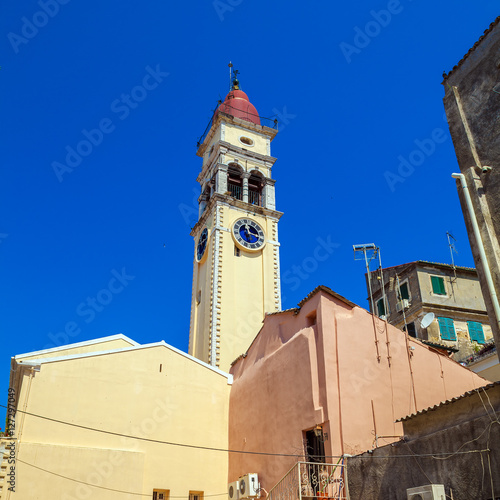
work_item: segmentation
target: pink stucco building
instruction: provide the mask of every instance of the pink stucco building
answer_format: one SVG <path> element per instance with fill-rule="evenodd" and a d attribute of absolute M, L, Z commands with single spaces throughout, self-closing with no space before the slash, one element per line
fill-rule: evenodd
<path fill-rule="evenodd" d="M 485 380 L 432 348 L 411 337 L 327 288 L 320 286 L 311 292 L 296 308 L 267 315 L 262 328 L 246 353 L 234 362 L 231 371 L 234 377 L 230 398 L 229 431 L 229 449 L 261 454 L 231 453 L 229 459 L 229 482 L 248 472 L 258 472 L 261 487 L 269 491 L 298 460 L 333 462 L 340 456 L 358 454 L 376 446 L 400 440 L 403 426 L 395 420 L 485 384 Z"/>

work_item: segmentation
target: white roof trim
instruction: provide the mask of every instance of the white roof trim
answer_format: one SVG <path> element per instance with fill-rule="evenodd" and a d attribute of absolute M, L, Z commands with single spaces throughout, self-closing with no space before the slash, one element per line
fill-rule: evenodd
<path fill-rule="evenodd" d="M 477 372 L 485 370 L 499 364 L 499 360 L 497 356 L 497 351 L 492 351 L 491 353 L 487 353 L 484 357 L 478 360 L 468 364 L 467 367 L 468 368 L 477 373 Z"/>
<path fill-rule="evenodd" d="M 67 355 L 58 357 L 48 358 L 40 358 L 31 360 L 23 364 L 22 357 L 32 356 L 33 354 L 44 353 L 63 349 L 69 346 L 64 346 L 60 348 L 51 349 L 44 351 L 40 351 L 17 356 L 13 359 L 21 365 L 26 365 L 36 362 L 41 365 L 51 363 L 91 357 L 96 356 L 100 356 L 150 348 L 158 347 L 162 346 L 214 372 L 226 378 L 230 386 L 233 381 L 233 375 L 229 374 L 194 357 L 168 344 L 163 340 L 159 342 L 141 345 L 133 341 L 134 346 L 104 351 L 100 351 Z M 92 341 L 81 343 L 82 345 L 101 342 L 121 335 L 106 337 Z M 74 344 L 70 346 L 76 346 L 79 344 Z M 122 336 L 129 341 L 126 337 Z"/>
<path fill-rule="evenodd" d="M 103 337 L 96 339 L 72 344 L 68 344 L 61 346 L 43 350 L 35 351 L 14 356 L 16 360 L 37 355 L 44 355 L 50 353 L 55 353 L 71 348 L 75 348 L 82 347 L 90 345 L 95 345 L 106 342 L 120 339 L 130 343 L 133 346 L 140 346 L 137 342 L 122 334 L 118 334 L 110 336 Z"/>

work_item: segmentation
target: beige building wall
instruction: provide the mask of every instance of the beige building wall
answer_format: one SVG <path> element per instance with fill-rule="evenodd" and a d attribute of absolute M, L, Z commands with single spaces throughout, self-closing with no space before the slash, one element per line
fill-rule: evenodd
<path fill-rule="evenodd" d="M 461 275 L 459 271 L 455 279 L 452 270 L 446 268 L 446 272 L 438 269 L 430 270 L 417 269 L 418 281 L 420 288 L 422 302 L 430 303 L 447 307 L 455 307 L 477 311 L 486 311 L 486 309 L 479 280 L 476 275 L 471 276 Z M 446 295 L 438 295 L 433 293 L 431 279 L 432 276 L 444 277 Z"/>
<path fill-rule="evenodd" d="M 11 384 L 16 400 L 15 432 L 16 464 L 15 494 L 4 490 L 1 499 L 99 499 L 152 497 L 154 490 L 167 490 L 171 498 L 180 497 L 187 499 L 190 491 L 198 491 L 207 496 L 225 493 L 227 486 L 227 453 L 202 448 L 227 449 L 228 422 L 227 415 L 231 377 L 161 342 L 155 344 L 131 346 L 94 353 L 58 355 L 81 349 L 80 345 L 60 350 L 54 349 L 53 357 L 21 356 L 13 359 L 13 373 Z M 96 341 L 101 349 L 107 342 Z"/>

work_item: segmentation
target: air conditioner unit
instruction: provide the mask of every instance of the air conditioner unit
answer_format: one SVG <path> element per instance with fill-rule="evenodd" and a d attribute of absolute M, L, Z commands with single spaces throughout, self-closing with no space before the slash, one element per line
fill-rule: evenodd
<path fill-rule="evenodd" d="M 249 473 L 239 478 L 239 499 L 242 500 L 246 498 L 256 498 L 260 497 L 260 486 L 258 480 L 258 473 Z"/>
<path fill-rule="evenodd" d="M 228 484 L 228 494 L 229 500 L 239 500 L 240 497 L 239 492 L 239 481 L 235 481 Z"/>
<path fill-rule="evenodd" d="M 446 497 L 444 485 L 438 484 L 432 484 L 419 487 L 411 488 L 407 489 L 407 500 L 446 500 Z"/>
<path fill-rule="evenodd" d="M 408 299 L 402 299 L 402 300 L 397 302 L 396 306 L 397 312 L 401 312 L 403 309 L 407 309 L 410 307 L 410 303 Z"/>

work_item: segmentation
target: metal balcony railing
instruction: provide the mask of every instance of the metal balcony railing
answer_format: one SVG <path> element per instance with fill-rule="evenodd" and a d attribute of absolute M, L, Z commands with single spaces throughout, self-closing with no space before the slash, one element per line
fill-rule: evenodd
<path fill-rule="evenodd" d="M 233 197 L 239 200 L 242 200 L 242 187 L 231 183 L 228 183 L 228 187 L 232 197 Z"/>
<path fill-rule="evenodd" d="M 261 197 L 259 192 L 257 191 L 253 191 L 249 190 L 249 203 L 256 205 L 261 206 Z"/>
<path fill-rule="evenodd" d="M 268 500 L 305 500 L 309 499 L 326 500 L 347 500 L 348 498 L 344 482 L 344 462 L 342 460 L 335 464 L 304 462 L 299 462 L 293 466 L 285 476 L 269 491 Z"/>

